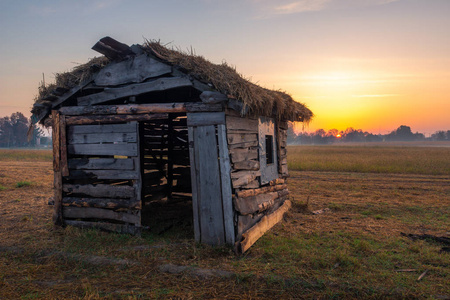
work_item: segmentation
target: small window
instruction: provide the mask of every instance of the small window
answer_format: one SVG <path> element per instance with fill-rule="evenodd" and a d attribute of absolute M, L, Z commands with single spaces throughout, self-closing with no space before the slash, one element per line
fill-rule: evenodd
<path fill-rule="evenodd" d="M 266 155 L 266 163 L 267 165 L 272 164 L 274 163 L 274 159 L 273 142 L 273 135 L 266 135 L 265 137 Z"/>

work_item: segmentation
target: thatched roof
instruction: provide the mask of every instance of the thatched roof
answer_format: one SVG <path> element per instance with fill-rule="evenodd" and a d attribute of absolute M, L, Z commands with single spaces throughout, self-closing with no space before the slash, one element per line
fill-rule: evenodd
<path fill-rule="evenodd" d="M 211 86 L 216 90 L 229 97 L 241 101 L 245 110 L 252 114 L 268 116 L 276 116 L 280 119 L 308 122 L 312 119 L 313 114 L 304 104 L 294 101 L 291 96 L 284 92 L 266 89 L 255 84 L 241 75 L 232 67 L 226 63 L 218 64 L 213 64 L 201 56 L 169 48 L 156 41 L 147 41 L 138 48 L 160 60 L 176 67 L 198 80 Z M 56 83 L 39 87 L 39 94 L 36 98 L 32 111 L 33 115 L 38 115 L 62 95 L 69 90 L 81 84 L 110 62 L 106 56 L 92 59 L 85 64 L 75 67 L 71 72 L 56 73 Z"/>

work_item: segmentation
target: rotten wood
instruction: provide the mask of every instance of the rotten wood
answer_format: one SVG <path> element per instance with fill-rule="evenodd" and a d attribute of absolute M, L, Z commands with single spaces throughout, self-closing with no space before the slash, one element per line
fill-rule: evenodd
<path fill-rule="evenodd" d="M 118 185 L 114 185 L 98 184 L 94 185 L 90 184 L 86 185 L 72 184 L 63 184 L 63 191 L 68 194 L 80 195 L 92 197 L 111 198 L 130 198 L 135 197 L 135 190 L 132 186 Z"/>
<path fill-rule="evenodd" d="M 252 134 L 254 133 L 248 134 L 238 134 L 228 133 L 227 136 L 227 140 L 229 145 L 246 143 L 247 142 L 251 142 L 258 141 L 258 137 L 257 134 Z"/>
<path fill-rule="evenodd" d="M 168 114 L 140 114 L 138 115 L 102 115 L 80 116 L 71 116 L 66 118 L 67 125 L 85 125 L 103 123 L 103 124 L 112 123 L 126 122 L 135 121 L 147 121 L 157 119 L 166 119 Z"/>
<path fill-rule="evenodd" d="M 131 159 L 102 158 L 101 158 L 83 158 L 79 159 L 68 159 L 68 165 L 70 169 L 83 170 L 109 170 L 113 169 L 120 170 L 134 170 L 134 161 Z"/>
<path fill-rule="evenodd" d="M 52 128 L 52 134 L 53 156 L 53 169 L 55 172 L 60 171 L 60 120 L 60 116 L 57 110 L 52 110 L 52 119 L 53 123 Z"/>
<path fill-rule="evenodd" d="M 170 78 L 161 78 L 151 81 L 142 83 L 134 84 L 130 84 L 123 87 L 106 89 L 102 92 L 90 95 L 77 98 L 78 105 L 92 105 L 102 103 L 109 101 L 132 96 L 137 96 L 146 93 L 158 91 L 162 91 L 177 88 L 192 86 L 192 82 L 188 78 L 176 77 Z"/>
<path fill-rule="evenodd" d="M 63 209 L 63 213 L 65 218 L 79 219 L 104 219 L 120 221 L 127 223 L 135 224 L 140 225 L 140 217 L 141 216 L 125 212 L 118 212 L 113 210 L 100 208 L 86 207 L 76 207 L 65 206 Z"/>
<path fill-rule="evenodd" d="M 233 169 L 236 170 L 255 170 L 255 171 L 260 169 L 260 165 L 259 161 L 253 160 L 248 160 L 239 162 L 233 164 Z"/>
<path fill-rule="evenodd" d="M 257 212 L 261 212 L 266 210 L 272 206 L 274 202 L 278 197 L 278 192 L 267 192 L 269 193 L 260 194 L 253 196 L 251 196 L 244 198 L 235 197 L 233 198 L 235 210 L 240 212 L 241 215 L 253 214 Z"/>
<path fill-rule="evenodd" d="M 101 198 L 97 198 L 75 197 L 63 197 L 62 202 L 63 206 L 84 207 L 90 207 L 110 209 L 124 209 L 122 208 L 131 209 L 141 209 L 141 201 L 135 199 L 123 199 Z"/>
<path fill-rule="evenodd" d="M 67 106 L 60 109 L 61 114 L 73 116 L 86 115 L 107 115 L 137 114 L 160 113 L 179 113 L 186 112 L 188 107 L 198 110 L 206 110 L 208 111 L 212 108 L 202 104 L 196 105 L 193 103 L 164 103 L 142 104 L 114 105 L 79 106 Z"/>
<path fill-rule="evenodd" d="M 247 131 L 258 132 L 258 126 L 259 122 L 257 119 L 243 118 L 226 115 L 226 121 L 227 129 L 232 130 L 243 130 Z"/>
<path fill-rule="evenodd" d="M 231 173 L 232 183 L 233 187 L 236 188 L 247 184 L 257 178 L 255 177 L 261 176 L 261 172 L 257 171 L 237 171 L 239 172 L 235 172 Z"/>
<path fill-rule="evenodd" d="M 249 249 L 262 235 L 273 227 L 277 223 L 282 220 L 284 213 L 288 211 L 291 206 L 291 202 L 288 200 L 286 200 L 283 205 L 278 208 L 274 213 L 264 216 L 261 220 L 243 234 L 242 235 L 242 241 L 237 243 L 237 252 L 243 253 Z"/>
<path fill-rule="evenodd" d="M 138 178 L 138 174 L 134 171 L 112 170 L 72 170 L 69 175 L 67 179 L 115 179 L 132 180 Z"/>
<path fill-rule="evenodd" d="M 231 158 L 232 163 L 236 163 L 249 160 L 257 159 L 258 157 L 258 150 L 256 149 L 241 149 L 238 148 L 234 149 L 230 149 L 229 151 Z"/>
<path fill-rule="evenodd" d="M 267 186 L 256 189 L 252 189 L 246 190 L 237 191 L 236 194 L 238 197 L 243 198 L 251 196 L 255 196 L 261 194 L 269 192 L 281 191 L 282 190 L 287 189 L 287 185 L 285 184 L 278 184 L 280 185 Z"/>
<path fill-rule="evenodd" d="M 95 79 L 95 84 L 98 86 L 112 86 L 133 83 L 139 83 L 144 81 L 147 79 L 161 76 L 172 72 L 172 68 L 170 65 L 162 63 L 150 57 L 146 54 L 142 54 L 134 57 L 130 59 L 115 63 L 111 63 L 101 69 Z"/>
<path fill-rule="evenodd" d="M 60 155 L 61 163 L 60 161 L 61 175 L 65 177 L 69 175 L 68 161 L 67 152 L 67 144 L 66 125 L 65 116 L 61 114 L 60 119 Z"/>

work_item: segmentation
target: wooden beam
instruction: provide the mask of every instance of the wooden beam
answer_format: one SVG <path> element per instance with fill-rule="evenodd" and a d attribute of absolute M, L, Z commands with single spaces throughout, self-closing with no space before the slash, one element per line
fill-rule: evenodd
<path fill-rule="evenodd" d="M 77 98 L 78 105 L 92 105 L 126 97 L 135 96 L 150 92 L 158 91 L 162 91 L 171 89 L 183 87 L 192 86 L 192 82 L 187 78 L 177 77 L 171 78 L 162 78 L 154 80 L 149 82 L 134 84 L 127 85 L 123 87 L 106 89 L 102 92 L 82 97 Z"/>
<path fill-rule="evenodd" d="M 64 177 L 69 175 L 68 161 L 67 154 L 67 144 L 66 129 L 66 125 L 65 116 L 61 114 L 60 119 L 60 145 L 61 173 Z"/>
<path fill-rule="evenodd" d="M 199 211 L 199 202 L 198 200 L 200 196 L 198 190 L 197 181 L 198 183 L 198 162 L 196 158 L 196 149 L 194 146 L 194 127 L 188 127 L 189 154 L 190 162 L 191 183 L 192 191 L 192 200 L 194 231 L 194 236 L 196 241 L 200 243 L 200 234 Z"/>
<path fill-rule="evenodd" d="M 102 219 L 115 220 L 133 224 L 140 224 L 140 216 L 134 214 L 123 212 L 118 212 L 108 209 L 97 208 L 89 207 L 74 207 L 66 206 L 63 208 L 64 218 L 81 219 Z"/>
<path fill-rule="evenodd" d="M 116 170 L 72 170 L 69 175 L 67 179 L 108 179 L 129 180 L 138 179 L 138 175 L 135 170 L 130 171 Z"/>
<path fill-rule="evenodd" d="M 114 123 L 136 121 L 145 121 L 157 119 L 166 119 L 168 114 L 142 114 L 140 115 L 103 115 L 81 116 L 75 116 L 67 117 L 66 120 L 67 125 L 83 125 L 103 123 L 103 124 L 110 123 Z"/>
<path fill-rule="evenodd" d="M 221 180 L 222 198 L 223 213 L 225 233 L 225 243 L 233 245 L 235 242 L 234 217 L 234 213 L 232 201 L 232 189 L 230 173 L 231 173 L 230 159 L 229 157 L 226 136 L 226 128 L 224 124 L 220 124 L 222 125 L 217 125 L 218 138 L 219 154 L 219 163 Z"/>
<path fill-rule="evenodd" d="M 267 192 L 267 193 L 241 198 L 236 197 L 232 200 L 234 200 L 234 204 L 235 210 L 239 211 L 243 215 L 252 214 L 264 211 L 271 207 L 274 203 L 274 202 L 278 197 L 278 192 Z"/>
<path fill-rule="evenodd" d="M 86 196 L 90 197 L 113 198 L 131 198 L 135 197 L 135 191 L 132 186 L 118 185 L 97 184 L 95 185 L 89 184 L 85 185 L 75 184 L 63 184 L 63 191 L 67 194 L 72 194 Z"/>
<path fill-rule="evenodd" d="M 288 188 L 286 184 L 278 184 L 280 185 L 269 186 L 261 187 L 261 188 L 245 190 L 237 191 L 236 194 L 238 197 L 243 198 L 251 196 L 255 196 L 261 194 L 269 192 L 280 191 Z"/>
<path fill-rule="evenodd" d="M 108 36 L 106 36 L 98 41 L 91 49 L 100 53 L 112 60 L 118 59 L 122 59 L 128 56 L 132 56 L 135 54 L 128 45 L 121 43 L 114 39 Z"/>
<path fill-rule="evenodd" d="M 53 151 L 53 158 L 54 180 L 54 200 L 53 223 L 56 225 L 63 225 L 62 208 L 62 177 L 60 165 L 60 116 L 57 110 L 52 110 L 52 115 L 53 127 L 52 131 Z"/>
<path fill-rule="evenodd" d="M 134 163 L 133 159 L 126 159 L 104 158 L 82 158 L 80 159 L 68 159 L 68 165 L 70 169 L 81 170 L 109 170 L 113 169 L 118 170 L 134 170 Z"/>
<path fill-rule="evenodd" d="M 160 113 L 180 113 L 188 111 L 186 107 L 188 105 L 194 106 L 194 103 L 175 103 L 163 103 L 141 104 L 115 105 L 107 105 L 85 106 L 69 106 L 60 108 L 60 113 L 66 115 L 76 116 L 81 115 L 109 115 L 137 114 Z M 205 105 L 201 104 L 205 108 L 203 109 L 207 109 Z"/>
<path fill-rule="evenodd" d="M 131 199 L 123 199 L 101 198 L 74 197 L 63 197 L 62 202 L 63 206 L 84 207 L 90 207 L 112 209 L 141 209 L 141 202 L 135 198 Z"/>
<path fill-rule="evenodd" d="M 288 200 L 286 200 L 283 205 L 278 208 L 274 213 L 264 216 L 261 220 L 243 234 L 242 235 L 242 241 L 237 244 L 237 252 L 243 253 L 249 249 L 263 234 L 269 230 L 276 224 L 281 221 L 284 214 L 286 212 L 290 209 L 292 203 Z"/>
<path fill-rule="evenodd" d="M 201 113 L 188 113 L 187 116 L 187 126 L 203 126 L 210 125 L 225 124 L 225 114 L 222 112 L 203 112 Z"/>
<path fill-rule="evenodd" d="M 213 104 L 222 103 L 228 101 L 228 97 L 225 95 L 219 92 L 209 91 L 205 91 L 200 94 L 200 98 L 204 103 Z"/>

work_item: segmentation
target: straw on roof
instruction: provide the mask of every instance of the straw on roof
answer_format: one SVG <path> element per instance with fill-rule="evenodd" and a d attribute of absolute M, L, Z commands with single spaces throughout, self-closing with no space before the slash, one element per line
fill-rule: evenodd
<path fill-rule="evenodd" d="M 172 65 L 178 67 L 198 80 L 205 83 L 211 84 L 213 88 L 231 98 L 235 98 L 243 103 L 243 110 L 248 109 L 249 113 L 258 115 L 271 116 L 275 115 L 280 119 L 308 122 L 312 119 L 313 113 L 304 104 L 294 101 L 291 96 L 284 92 L 266 89 L 251 82 L 226 63 L 218 64 L 213 64 L 204 58 L 193 53 L 186 53 L 179 50 L 171 49 L 163 45 L 158 41 L 154 41 L 146 40 L 141 47 L 143 50 Z M 36 98 L 32 113 L 36 114 L 41 110 L 40 106 L 35 104 L 45 104 L 52 92 L 56 88 L 61 88 L 70 89 L 80 84 L 87 78 L 104 66 L 110 61 L 105 57 L 91 59 L 88 63 L 76 67 L 70 72 L 56 74 L 56 83 L 48 86 L 44 86 L 39 89 L 39 94 Z"/>

